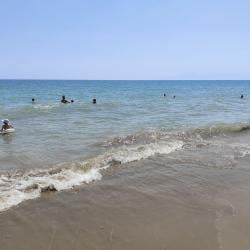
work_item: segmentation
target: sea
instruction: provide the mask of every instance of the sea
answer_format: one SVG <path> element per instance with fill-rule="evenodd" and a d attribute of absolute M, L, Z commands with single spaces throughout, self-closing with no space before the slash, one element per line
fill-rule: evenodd
<path fill-rule="evenodd" d="M 82 188 L 101 182 L 103 177 L 112 168 L 118 172 L 132 162 L 135 166 L 146 159 L 158 158 L 162 156 L 167 157 L 177 164 L 180 160 L 180 156 L 176 159 L 170 158 L 178 151 L 182 157 L 187 151 L 194 150 L 182 160 L 188 163 L 196 161 L 198 157 L 204 168 L 230 168 L 234 166 L 237 157 L 246 157 L 250 152 L 250 81 L 159 81 L 85 80 L 0 80 L 0 119 L 8 118 L 15 129 L 15 133 L 0 136 L 0 213 L 31 200 L 39 199 L 44 191 L 52 189 L 60 192 Z M 213 145 L 212 151 L 206 150 L 213 157 L 207 158 L 201 154 L 194 156 L 198 149 L 211 146 Z M 64 104 L 60 102 L 62 94 L 70 101 L 74 99 L 74 103 Z M 151 175 L 152 179 L 157 166 L 152 163 Z M 181 171 L 182 167 L 176 167 L 176 171 Z M 97 104 L 91 103 L 95 97 Z M 36 102 L 31 102 L 34 97 Z"/>

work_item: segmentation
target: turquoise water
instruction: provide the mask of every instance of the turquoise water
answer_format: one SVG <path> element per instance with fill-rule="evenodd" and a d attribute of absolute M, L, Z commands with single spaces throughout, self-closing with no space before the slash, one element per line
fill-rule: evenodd
<path fill-rule="evenodd" d="M 118 162 L 124 163 L 149 157 L 154 154 L 168 153 L 183 146 L 183 141 L 173 135 L 177 131 L 189 131 L 197 128 L 219 126 L 232 126 L 249 123 L 250 91 L 250 81 L 96 81 L 6 80 L 0 80 L 0 87 L 1 96 L 0 103 L 0 119 L 6 118 L 10 119 L 16 130 L 15 134 L 0 136 L 0 170 L 3 174 L 0 180 L 0 194 L 1 192 L 1 181 L 6 184 L 6 177 L 11 184 L 6 189 L 21 193 L 15 186 L 22 185 L 24 180 L 30 179 L 24 186 L 24 190 L 29 185 L 38 183 L 42 186 L 50 184 L 56 185 L 58 189 L 66 189 L 83 182 L 101 178 L 99 170 Z M 68 100 L 74 99 L 74 104 L 60 104 L 61 95 L 65 95 Z M 34 195 L 19 200 L 37 197 L 37 193 L 32 193 Z M 58 172 L 48 173 L 52 169 L 64 174 L 58 176 Z M 97 98 L 97 104 L 92 104 L 92 98 Z M 3 198 L 14 194 L 4 193 Z M 32 98 L 36 98 L 36 104 L 31 103 Z M 65 178 L 64 184 L 58 182 Z M 239 98 L 244 93 L 244 99 Z M 90 173 L 85 169 L 92 169 Z M 37 177 L 34 181 L 33 175 Z M 12 204 L 20 203 L 16 201 Z"/>
<path fill-rule="evenodd" d="M 87 156 L 90 152 L 98 150 L 96 144 L 101 143 L 113 137 L 134 134 L 143 130 L 164 128 L 173 129 L 181 128 L 185 129 L 211 125 L 218 123 L 249 123 L 250 89 L 250 81 L 244 81 L 49 81 L 1 80 L 0 85 L 1 98 L 0 103 L 0 118 L 10 118 L 16 129 L 16 134 L 10 138 L 1 138 L 0 150 L 5 153 L 3 157 L 23 154 L 25 167 L 37 165 L 41 166 L 52 164 L 70 159 Z M 60 104 L 60 99 L 63 94 L 69 99 L 74 99 L 74 104 Z M 11 168 L 18 164 L 11 163 L 5 166 L 1 164 L 1 168 Z M 94 97 L 98 103 L 94 106 L 91 102 Z M 31 100 L 34 96 L 36 104 L 32 105 Z M 240 99 L 241 94 L 245 95 L 244 100 Z M 166 97 L 162 96 L 166 92 Z"/>

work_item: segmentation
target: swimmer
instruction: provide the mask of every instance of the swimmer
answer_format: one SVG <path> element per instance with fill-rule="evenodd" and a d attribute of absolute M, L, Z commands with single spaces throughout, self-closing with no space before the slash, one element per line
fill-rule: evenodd
<path fill-rule="evenodd" d="M 164 97 L 166 97 L 166 93 L 164 93 Z"/>
<path fill-rule="evenodd" d="M 61 103 L 65 103 L 63 104 L 69 103 L 69 100 L 68 102 L 63 94 L 61 101 Z"/>
<path fill-rule="evenodd" d="M 92 101 L 93 104 L 96 104 L 96 100 L 95 97 Z"/>
<path fill-rule="evenodd" d="M 9 120 L 8 119 L 4 119 L 3 121 L 2 119 L 3 124 L 1 130 L 0 131 L 3 132 L 3 131 L 14 127 L 11 125 Z"/>
<path fill-rule="evenodd" d="M 245 98 L 244 97 L 243 93 L 241 96 L 241 99 Z"/>
<path fill-rule="evenodd" d="M 74 100 L 71 100 L 71 103 L 74 103 Z"/>
<path fill-rule="evenodd" d="M 32 98 L 32 104 L 36 103 L 35 102 L 35 98 Z"/>

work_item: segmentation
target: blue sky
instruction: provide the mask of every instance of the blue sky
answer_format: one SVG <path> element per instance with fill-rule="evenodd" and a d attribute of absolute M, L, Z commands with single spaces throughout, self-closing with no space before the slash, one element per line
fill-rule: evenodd
<path fill-rule="evenodd" d="M 250 79 L 250 1 L 244 0 L 235 1 L 225 0 L 164 0 L 127 1 L 111 0 L 86 0 L 0 0 L 0 78 L 59 79 Z"/>

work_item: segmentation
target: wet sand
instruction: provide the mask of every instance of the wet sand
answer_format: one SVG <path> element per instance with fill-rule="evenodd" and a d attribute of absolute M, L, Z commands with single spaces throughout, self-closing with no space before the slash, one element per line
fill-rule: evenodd
<path fill-rule="evenodd" d="M 250 249 L 250 189 L 249 156 L 240 158 L 223 146 L 223 155 L 213 146 L 200 146 L 195 148 L 176 152 L 166 155 L 160 155 L 143 160 L 108 169 L 103 173 L 103 180 L 82 186 L 70 191 L 45 194 L 38 199 L 25 202 L 18 206 L 0 214 L 0 250 L 35 250 L 102 249 L 159 249 L 174 250 L 187 249 L 194 250 L 198 249 L 217 250 L 245 250 Z M 234 155 L 233 161 L 230 155 Z"/>

